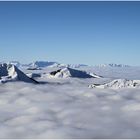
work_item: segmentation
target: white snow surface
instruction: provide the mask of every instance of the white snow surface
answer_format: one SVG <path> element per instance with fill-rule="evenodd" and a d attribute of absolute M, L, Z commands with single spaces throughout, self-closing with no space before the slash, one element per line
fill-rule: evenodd
<path fill-rule="evenodd" d="M 56 71 L 51 72 L 48 76 L 47 74 L 48 77 L 57 78 L 66 78 L 70 77 L 85 78 L 98 78 L 100 77 L 95 74 L 91 73 L 88 74 L 86 71 L 82 71 L 80 70 L 74 69 L 67 67 L 65 68 L 63 68 Z"/>
<path fill-rule="evenodd" d="M 0 83 L 4 83 L 10 81 L 22 81 L 30 83 L 36 83 L 35 80 L 34 80 L 30 78 L 16 67 L 15 65 L 3 63 L 4 64 L 0 64 Z"/>
<path fill-rule="evenodd" d="M 120 79 L 116 79 L 108 83 L 104 84 L 98 84 L 100 85 L 96 84 L 98 85 L 95 84 L 89 85 L 89 87 L 94 88 L 112 88 L 116 89 L 123 88 L 135 88 L 140 87 L 140 80 L 134 80 Z"/>
<path fill-rule="evenodd" d="M 139 119 L 140 113 L 140 88 L 136 87 L 137 88 L 106 89 L 90 88 L 87 86 L 94 83 L 99 84 L 109 83 L 117 78 L 120 79 L 124 79 L 126 78 L 133 81 L 136 78 L 138 83 L 140 79 L 140 68 L 110 68 L 85 67 L 79 69 L 89 72 L 94 73 L 94 71 L 97 75 L 101 75 L 105 78 L 48 78 L 44 76 L 36 77 L 36 80 L 42 82 L 42 84 L 38 84 L 26 83 L 21 81 L 15 82 L 9 82 L 5 84 L 0 84 L 0 138 L 35 138 L 43 138 L 45 139 L 50 138 L 55 138 L 59 139 L 66 138 L 120 138 L 140 138 L 140 123 Z M 45 75 L 57 69 L 53 68 L 45 68 L 41 70 L 31 71 L 34 73 Z M 30 71 L 23 69 L 23 73 L 29 73 Z"/>

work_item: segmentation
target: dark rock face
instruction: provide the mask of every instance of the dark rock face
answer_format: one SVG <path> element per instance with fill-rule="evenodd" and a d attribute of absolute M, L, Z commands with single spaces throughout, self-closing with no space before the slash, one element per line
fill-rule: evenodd
<path fill-rule="evenodd" d="M 49 73 L 52 75 L 56 75 L 59 71 L 60 73 L 61 69 L 54 71 Z"/>

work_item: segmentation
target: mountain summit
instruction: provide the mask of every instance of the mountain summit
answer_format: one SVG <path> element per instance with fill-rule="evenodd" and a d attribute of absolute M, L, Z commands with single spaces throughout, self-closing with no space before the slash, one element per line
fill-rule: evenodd
<path fill-rule="evenodd" d="M 31 78 L 30 78 L 16 67 L 15 65 L 3 63 L 4 64 L 0 64 L 0 82 L 3 83 L 10 81 L 21 81 L 29 83 L 38 83 L 38 82 Z"/>
<path fill-rule="evenodd" d="M 87 73 L 88 72 L 77 70 L 78 69 L 74 69 L 67 67 L 62 69 L 61 69 L 51 72 L 50 75 L 51 77 L 60 78 L 66 78 L 70 77 L 81 78 L 98 78 L 96 77 L 100 78 L 96 75 L 94 77 L 93 73 L 92 75 Z"/>

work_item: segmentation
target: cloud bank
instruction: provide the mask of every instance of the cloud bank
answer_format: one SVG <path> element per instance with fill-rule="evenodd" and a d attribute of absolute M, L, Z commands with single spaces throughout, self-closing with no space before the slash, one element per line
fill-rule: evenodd
<path fill-rule="evenodd" d="M 121 89 L 117 90 L 105 89 L 89 89 L 87 85 L 91 81 L 85 80 L 81 80 L 77 79 L 69 80 L 60 82 L 62 83 L 57 85 L 58 81 L 42 85 L 36 85 L 19 82 L 7 83 L 0 86 L 0 138 L 66 138 L 140 138 L 140 124 L 139 120 L 140 112 L 140 94 L 139 89 Z"/>

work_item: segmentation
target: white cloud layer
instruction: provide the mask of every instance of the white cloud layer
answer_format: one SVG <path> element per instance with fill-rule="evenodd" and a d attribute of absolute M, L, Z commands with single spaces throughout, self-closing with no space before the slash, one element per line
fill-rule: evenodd
<path fill-rule="evenodd" d="M 68 79 L 66 81 L 62 79 L 60 84 L 57 84 L 59 80 L 53 81 L 52 79 L 51 83 L 41 85 L 36 85 L 19 82 L 7 83 L 0 86 L 0 138 L 65 138 L 140 138 L 140 123 L 139 119 L 140 113 L 140 89 L 121 89 L 117 90 L 105 89 L 92 89 L 88 88 L 88 84 L 93 82 L 93 80 L 77 79 Z"/>

